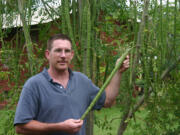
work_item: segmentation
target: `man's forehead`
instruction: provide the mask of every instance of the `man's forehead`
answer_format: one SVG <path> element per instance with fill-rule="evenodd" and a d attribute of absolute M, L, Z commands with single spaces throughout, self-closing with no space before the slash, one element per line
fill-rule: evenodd
<path fill-rule="evenodd" d="M 69 44 L 71 45 L 71 42 L 69 40 L 63 39 L 57 39 L 53 41 L 53 44 L 56 43 Z"/>
<path fill-rule="evenodd" d="M 53 47 L 58 46 L 61 47 L 59 46 L 71 48 L 72 47 L 71 42 L 67 40 L 57 39 L 58 40 L 54 40 L 52 44 L 53 46 Z"/>

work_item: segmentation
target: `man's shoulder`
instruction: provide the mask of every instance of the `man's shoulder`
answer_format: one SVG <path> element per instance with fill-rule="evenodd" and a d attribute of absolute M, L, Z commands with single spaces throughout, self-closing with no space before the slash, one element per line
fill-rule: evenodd
<path fill-rule="evenodd" d="M 76 77 L 79 77 L 88 79 L 88 78 L 84 73 L 77 71 L 73 71 L 73 75 Z"/>
<path fill-rule="evenodd" d="M 27 85 L 31 85 L 40 84 L 38 83 L 43 82 L 44 78 L 43 74 L 41 73 L 39 73 L 31 77 L 25 82 L 25 86 Z"/>
<path fill-rule="evenodd" d="M 88 84 L 92 82 L 90 78 L 88 76 L 81 72 L 75 71 L 73 71 L 73 74 L 74 78 L 73 76 L 74 79 L 79 81 L 85 84 Z"/>
<path fill-rule="evenodd" d="M 38 73 L 34 75 L 27 80 L 29 80 L 33 81 L 42 80 L 43 75 L 41 71 L 40 73 Z"/>

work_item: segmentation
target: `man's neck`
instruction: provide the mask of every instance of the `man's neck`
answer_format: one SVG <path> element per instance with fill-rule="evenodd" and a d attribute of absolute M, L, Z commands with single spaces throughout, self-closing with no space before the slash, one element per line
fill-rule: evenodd
<path fill-rule="evenodd" d="M 58 81 L 59 82 L 60 80 L 60 82 L 64 80 L 68 80 L 69 78 L 69 73 L 68 69 L 64 70 L 59 70 L 59 71 L 51 69 L 50 67 L 48 70 L 48 72 L 52 79 Z"/>

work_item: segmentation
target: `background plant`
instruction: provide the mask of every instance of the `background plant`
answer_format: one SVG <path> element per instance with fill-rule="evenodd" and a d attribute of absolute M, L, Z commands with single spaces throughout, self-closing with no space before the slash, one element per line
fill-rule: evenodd
<path fill-rule="evenodd" d="M 180 2 L 177 0 L 172 1 L 168 0 L 146 0 L 142 1 L 136 0 L 115 0 L 111 1 L 107 0 L 94 0 L 90 1 L 80 0 L 72 0 L 72 2 L 65 0 L 61 0 L 61 7 L 57 2 L 50 0 L 31 0 L 27 1 L 21 0 L 16 1 L 8 0 L 0 0 L 0 59 L 1 65 L 0 79 L 8 81 L 8 87 L 10 91 L 4 91 L 2 86 L 0 86 L 0 101 L 5 101 L 9 104 L 0 112 L 1 117 L 0 124 L 0 134 L 14 135 L 13 120 L 15 108 L 21 91 L 22 86 L 26 80 L 33 74 L 40 72 L 47 62 L 44 58 L 44 51 L 46 48 L 46 41 L 52 34 L 61 32 L 69 35 L 73 41 L 73 48 L 76 52 L 76 56 L 72 64 L 73 69 L 83 72 L 97 84 L 100 88 L 103 84 L 113 68 L 116 60 L 128 46 L 136 48 L 131 53 L 131 67 L 123 76 L 119 97 L 116 102 L 118 105 L 120 124 L 117 134 L 126 134 L 133 126 L 133 134 L 178 134 L 180 129 L 179 124 L 180 111 L 179 100 L 180 68 L 179 64 L 180 58 L 180 49 L 179 45 L 180 41 L 180 25 L 179 6 Z M 96 115 L 95 123 L 100 128 L 107 131 L 106 134 L 111 134 L 110 120 L 106 117 L 100 124 Z M 37 12 L 42 16 L 39 25 L 31 25 L 32 16 Z M 21 14 L 21 19 L 23 22 L 23 26 L 11 26 L 17 24 L 16 15 Z M 89 118 L 90 123 L 87 135 L 93 135 L 93 127 L 92 118 Z M 48 23 L 40 23 L 49 19 L 53 22 Z M 143 109 L 146 115 L 140 116 Z M 143 121 L 140 125 L 137 120 Z M 93 117 L 92 113 L 89 117 Z"/>

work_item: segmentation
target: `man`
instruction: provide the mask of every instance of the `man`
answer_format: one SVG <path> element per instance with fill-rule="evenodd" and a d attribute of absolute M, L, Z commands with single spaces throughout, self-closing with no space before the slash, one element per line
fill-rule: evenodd
<path fill-rule="evenodd" d="M 50 38 L 47 43 L 47 49 L 45 55 L 49 62 L 49 68 L 44 70 L 40 73 L 30 78 L 25 84 L 22 91 L 18 104 L 15 117 L 14 124 L 16 128 L 16 132 L 20 134 L 29 135 L 37 135 L 41 134 L 56 135 L 67 135 L 71 134 L 78 135 L 85 135 L 85 121 L 80 120 L 80 118 L 98 92 L 99 88 L 94 85 L 85 75 L 79 72 L 74 72 L 69 69 L 69 65 L 74 55 L 72 48 L 72 43 L 70 38 L 65 35 L 61 34 L 57 34 Z M 118 94 L 119 86 L 120 81 L 122 72 L 126 70 L 129 66 L 129 59 L 128 56 L 123 65 L 115 75 L 108 86 L 105 91 L 95 105 L 93 109 L 100 109 L 103 107 L 110 107 L 113 103 L 115 99 Z"/>

